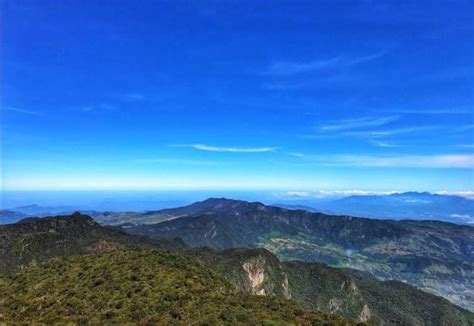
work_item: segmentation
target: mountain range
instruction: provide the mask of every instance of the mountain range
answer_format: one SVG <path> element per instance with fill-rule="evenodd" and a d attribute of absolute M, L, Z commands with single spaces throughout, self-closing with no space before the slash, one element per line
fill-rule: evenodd
<path fill-rule="evenodd" d="M 136 235 L 167 237 L 179 237 L 192 247 L 206 246 L 219 250 L 223 250 L 236 247 L 257 248 L 266 248 L 283 260 L 300 260 L 310 262 L 322 262 L 335 267 L 353 268 L 369 272 L 384 280 L 397 280 L 411 284 L 430 292 L 443 296 L 455 303 L 470 309 L 474 308 L 474 227 L 437 221 L 391 220 L 380 220 L 347 216 L 336 216 L 264 205 L 263 203 L 214 198 L 187 206 L 160 212 L 161 216 L 166 216 L 166 221 L 154 224 L 127 224 L 120 226 L 123 230 Z"/>
<path fill-rule="evenodd" d="M 438 220 L 461 224 L 474 224 L 474 200 L 456 195 L 446 195 L 434 194 L 426 192 L 406 192 L 386 195 L 365 195 L 351 196 L 322 203 L 316 203 L 314 208 L 319 211 L 334 214 L 338 214 L 373 218 L 396 219 Z"/>
<path fill-rule="evenodd" d="M 365 272 L 350 269 L 330 267 L 324 264 L 298 261 L 281 261 L 265 248 L 243 248 L 220 251 L 210 248 L 190 248 L 181 239 L 155 236 L 151 238 L 128 234 L 114 228 L 101 226 L 88 216 L 76 213 L 69 216 L 29 218 L 14 224 L 0 226 L 0 288 L 3 295 L 0 305 L 0 322 L 13 323 L 76 323 L 139 322 L 145 324 L 167 323 L 188 324 L 192 321 L 197 324 L 261 324 L 274 325 L 301 324 L 348 325 L 367 322 L 382 325 L 396 324 L 411 325 L 474 325 L 474 314 L 454 305 L 447 300 L 398 281 L 382 281 Z M 217 211 L 247 215 L 256 208 L 262 212 L 278 209 L 260 204 L 216 199 L 197 204 L 200 210 L 211 205 Z"/>
<path fill-rule="evenodd" d="M 474 223 L 474 200 L 462 196 L 433 194 L 426 192 L 406 192 L 386 195 L 376 195 L 352 196 L 335 199 L 319 199 L 308 197 L 296 198 L 278 201 L 268 201 L 273 206 L 291 209 L 325 213 L 329 215 L 345 215 L 384 219 L 440 220 L 460 224 L 470 225 Z M 175 207 L 182 204 L 183 200 L 149 202 L 144 206 L 135 206 L 142 208 L 132 209 L 129 201 L 122 201 L 107 199 L 96 205 L 67 205 L 57 206 L 27 205 L 0 210 L 0 224 L 13 223 L 26 216 L 46 216 L 71 214 L 76 211 L 80 211 L 93 217 L 102 224 L 117 225 L 129 222 L 137 224 L 152 224 L 174 217 L 167 215 L 167 210 L 162 207 Z M 103 205 L 112 201 L 113 205 Z"/>

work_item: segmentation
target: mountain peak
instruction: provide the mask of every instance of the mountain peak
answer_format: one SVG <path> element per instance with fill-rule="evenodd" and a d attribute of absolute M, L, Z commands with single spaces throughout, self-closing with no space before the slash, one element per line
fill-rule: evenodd
<path fill-rule="evenodd" d="M 209 198 L 201 202 L 195 203 L 198 205 L 202 205 L 212 209 L 220 211 L 230 209 L 234 210 L 245 209 L 255 209 L 264 210 L 267 206 L 259 202 L 250 202 L 242 200 L 238 200 L 225 198 Z"/>
<path fill-rule="evenodd" d="M 70 215 L 60 216 L 51 216 L 42 218 L 34 217 L 28 217 L 21 220 L 16 223 L 17 224 L 29 225 L 36 229 L 52 229 L 57 230 L 64 229 L 68 229 L 73 226 L 75 227 L 86 228 L 95 227 L 99 225 L 93 220 L 93 218 L 87 215 L 84 215 L 79 212 L 76 212 Z"/>

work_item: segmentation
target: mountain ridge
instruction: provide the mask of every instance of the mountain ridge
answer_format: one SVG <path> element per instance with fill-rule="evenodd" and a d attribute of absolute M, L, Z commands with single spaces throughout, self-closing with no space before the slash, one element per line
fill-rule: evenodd
<path fill-rule="evenodd" d="M 264 205 L 258 202 L 248 203 L 224 199 L 213 199 L 201 202 L 178 209 L 175 217 L 156 224 L 129 226 L 126 231 L 133 234 L 180 237 L 191 246 L 208 246 L 221 250 L 234 247 L 265 247 L 284 260 L 320 261 L 336 267 L 350 267 L 368 271 L 383 279 L 396 279 L 410 283 L 474 309 L 474 263 L 474 227 L 438 221 L 394 220 L 378 220 L 348 216 L 332 216 L 320 213 L 313 213 L 301 210 L 292 210 Z M 171 217 L 173 211 L 168 209 L 167 214 Z M 182 216 L 184 211 L 191 215 Z"/>

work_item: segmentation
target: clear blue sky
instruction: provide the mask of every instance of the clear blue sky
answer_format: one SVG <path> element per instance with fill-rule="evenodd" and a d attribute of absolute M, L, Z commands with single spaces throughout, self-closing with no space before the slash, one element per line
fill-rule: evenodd
<path fill-rule="evenodd" d="M 180 189 L 385 190 L 467 191 L 474 189 L 474 1 L 72 1 L 2 0 L 2 141 L 3 185 L 5 190 L 66 189 Z"/>

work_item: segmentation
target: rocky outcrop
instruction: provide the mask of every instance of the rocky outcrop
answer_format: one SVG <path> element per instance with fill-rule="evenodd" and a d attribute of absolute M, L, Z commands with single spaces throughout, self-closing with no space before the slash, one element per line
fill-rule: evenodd
<path fill-rule="evenodd" d="M 284 276 L 284 280 L 282 284 L 283 291 L 283 295 L 285 299 L 292 299 L 292 297 L 289 286 L 288 276 L 285 273 Z M 281 266 L 280 267 L 281 269 Z"/>
<path fill-rule="evenodd" d="M 243 263 L 242 267 L 246 273 L 247 278 L 244 283 L 245 289 L 247 291 L 259 295 L 268 295 L 267 291 L 262 286 L 265 280 L 265 260 L 261 257 L 257 257 L 249 260 Z"/>
<path fill-rule="evenodd" d="M 329 302 L 329 309 L 331 312 L 332 313 L 336 313 L 340 311 L 343 304 L 342 300 L 341 300 L 337 298 L 331 298 Z"/>
<path fill-rule="evenodd" d="M 362 311 L 361 312 L 359 319 L 362 322 L 366 322 L 370 319 L 371 315 L 371 313 L 369 307 L 365 304 Z"/>

